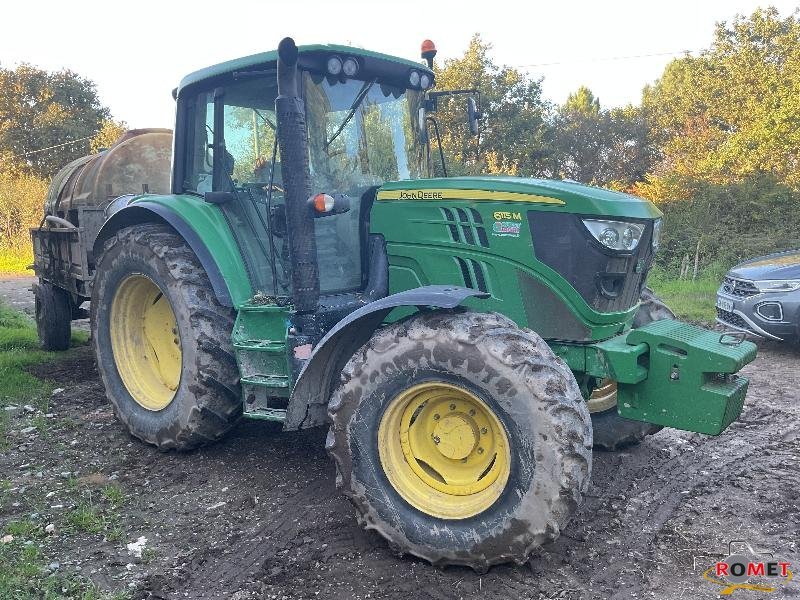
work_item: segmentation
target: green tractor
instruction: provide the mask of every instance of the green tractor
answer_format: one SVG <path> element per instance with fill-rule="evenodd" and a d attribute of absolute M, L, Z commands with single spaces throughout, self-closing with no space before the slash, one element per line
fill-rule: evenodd
<path fill-rule="evenodd" d="M 326 447 L 336 466 L 338 486 L 355 506 L 361 524 L 382 534 L 394 549 L 439 564 L 467 565 L 479 571 L 505 561 L 524 562 L 534 548 L 559 536 L 589 484 L 593 446 L 616 450 L 666 426 L 717 436 L 741 413 L 749 381 L 734 374 L 755 357 L 755 346 L 738 335 L 714 333 L 678 322 L 644 285 L 660 239 L 661 213 L 645 199 L 567 181 L 498 177 L 429 178 L 439 154 L 427 134 L 441 96 L 466 93 L 470 128 L 479 119 L 474 90 L 433 91 L 432 46 L 426 48 L 427 65 L 356 48 L 328 45 L 300 46 L 286 37 L 277 51 L 241 58 L 190 74 L 176 88 L 177 115 L 172 152 L 150 148 L 146 160 L 172 166 L 170 183 L 143 182 L 139 195 L 117 195 L 137 177 L 138 152 L 110 149 L 127 184 L 82 195 L 75 193 L 93 162 L 77 161 L 56 177 L 44 226 L 32 231 L 36 254 L 38 323 L 44 345 L 56 349 L 68 343 L 69 320 L 84 315 L 81 304 L 90 299 L 93 344 L 100 374 L 118 417 L 134 436 L 163 450 L 188 450 L 219 439 L 242 417 L 280 422 L 286 431 L 327 425 Z"/>

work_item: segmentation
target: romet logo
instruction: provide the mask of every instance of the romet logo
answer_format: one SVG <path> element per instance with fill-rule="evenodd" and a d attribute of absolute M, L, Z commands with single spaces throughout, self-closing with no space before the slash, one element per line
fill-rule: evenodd
<path fill-rule="evenodd" d="M 416 200 L 439 200 L 443 199 L 443 194 L 440 192 L 428 192 L 421 190 L 415 190 L 413 191 L 400 191 L 399 195 L 399 199 Z"/>
<path fill-rule="evenodd" d="M 776 585 L 785 585 L 793 579 L 790 563 L 774 559 L 772 553 L 756 552 L 745 542 L 737 540 L 729 543 L 728 548 L 728 556 L 723 560 L 717 562 L 703 573 L 704 579 L 723 588 L 719 593 L 721 596 L 732 595 L 737 589 L 764 592 L 773 592 L 777 589 Z M 742 543 L 747 547 L 749 554 L 736 554 L 732 552 L 731 547 L 735 543 Z M 763 559 L 768 556 L 768 560 Z"/>

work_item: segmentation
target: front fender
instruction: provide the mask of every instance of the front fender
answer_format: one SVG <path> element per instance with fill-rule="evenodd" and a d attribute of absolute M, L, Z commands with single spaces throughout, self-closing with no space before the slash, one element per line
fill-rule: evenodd
<path fill-rule="evenodd" d="M 322 425 L 327 421 L 327 403 L 342 369 L 358 348 L 364 345 L 392 310 L 399 307 L 431 307 L 451 310 L 470 297 L 487 298 L 490 294 L 467 288 L 443 285 L 432 285 L 404 291 L 372 302 L 353 312 L 336 324 L 318 343 L 298 376 L 289 401 L 284 428 L 290 430 Z"/>
<path fill-rule="evenodd" d="M 185 240 L 197 257 L 209 278 L 218 301 L 224 306 L 238 307 L 252 297 L 252 290 L 245 266 L 232 233 L 219 208 L 193 196 L 180 195 L 175 196 L 147 195 L 135 197 L 121 197 L 110 204 L 106 212 L 110 215 L 101 228 L 94 244 L 94 256 L 98 257 L 102 251 L 104 242 L 122 228 L 149 222 L 159 222 L 168 224 Z"/>

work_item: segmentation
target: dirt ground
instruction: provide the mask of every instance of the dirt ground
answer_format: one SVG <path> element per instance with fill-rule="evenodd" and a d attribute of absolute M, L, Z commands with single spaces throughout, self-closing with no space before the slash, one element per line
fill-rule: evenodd
<path fill-rule="evenodd" d="M 133 598 L 335 598 L 447 599 L 452 598 L 668 598 L 715 598 L 723 588 L 703 580 L 702 571 L 725 553 L 730 540 L 747 540 L 755 549 L 769 551 L 800 568 L 800 350 L 775 343 L 761 343 L 758 359 L 744 370 L 752 382 L 742 418 L 717 438 L 668 429 L 621 453 L 595 453 L 592 485 L 582 507 L 558 541 L 540 549 L 525 566 L 497 566 L 482 576 L 462 568 L 437 569 L 412 558 L 394 556 L 379 536 L 359 530 L 351 506 L 336 492 L 333 467 L 324 451 L 325 430 L 284 433 L 273 423 L 244 421 L 220 444 L 187 454 L 162 453 L 131 438 L 117 422 L 106 399 L 88 347 L 64 361 L 35 369 L 65 389 L 51 401 L 49 432 L 22 433 L 27 422 L 24 411 L 13 416 L 11 447 L 0 457 L 0 478 L 10 479 L 9 500 L 0 507 L 0 525 L 32 515 L 57 525 L 76 500 L 65 480 L 76 480 L 88 490 L 113 481 L 125 495 L 116 514 L 119 536 L 90 532 L 49 536 L 43 551 L 63 569 L 79 572 L 109 590 L 129 589 Z M 750 598 L 800 597 L 800 583 L 793 582 L 770 593 L 740 590 L 735 595 Z M 138 559 L 126 545 L 143 537 L 146 550 Z"/>

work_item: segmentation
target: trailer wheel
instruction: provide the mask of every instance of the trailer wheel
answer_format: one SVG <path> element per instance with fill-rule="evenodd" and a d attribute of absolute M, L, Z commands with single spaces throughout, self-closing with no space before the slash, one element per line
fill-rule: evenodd
<path fill-rule="evenodd" d="M 71 334 L 72 306 L 68 292 L 40 279 L 33 287 L 35 302 L 35 316 L 38 336 L 42 349 L 49 351 L 63 351 L 70 347 Z"/>
<path fill-rule="evenodd" d="M 481 572 L 494 564 L 512 561 L 523 563 L 534 548 L 557 537 L 583 496 L 590 478 L 592 435 L 589 414 L 572 373 L 537 335 L 494 313 L 440 311 L 417 316 L 379 331 L 345 365 L 341 383 L 329 402 L 330 429 L 325 446 L 336 464 L 338 486 L 356 507 L 360 524 L 383 535 L 395 551 L 412 554 L 438 565 L 465 565 Z"/>
<path fill-rule="evenodd" d="M 231 342 L 234 312 L 217 302 L 208 277 L 194 254 L 181 237 L 165 225 L 146 224 L 123 229 L 107 241 L 97 267 L 92 298 L 92 335 L 99 371 L 116 414 L 134 436 L 163 450 L 173 449 L 186 450 L 217 440 L 231 428 L 241 414 L 238 372 Z"/>
<path fill-rule="evenodd" d="M 623 418 L 617 414 L 616 381 L 606 380 L 593 392 L 588 402 L 591 413 L 594 436 L 594 448 L 613 451 L 640 443 L 646 436 L 654 434 L 661 430 L 662 426 Z M 633 327 L 638 328 L 656 320 L 677 318 L 676 316 L 650 288 L 646 287 L 642 290 L 640 306 L 634 318 Z"/>

